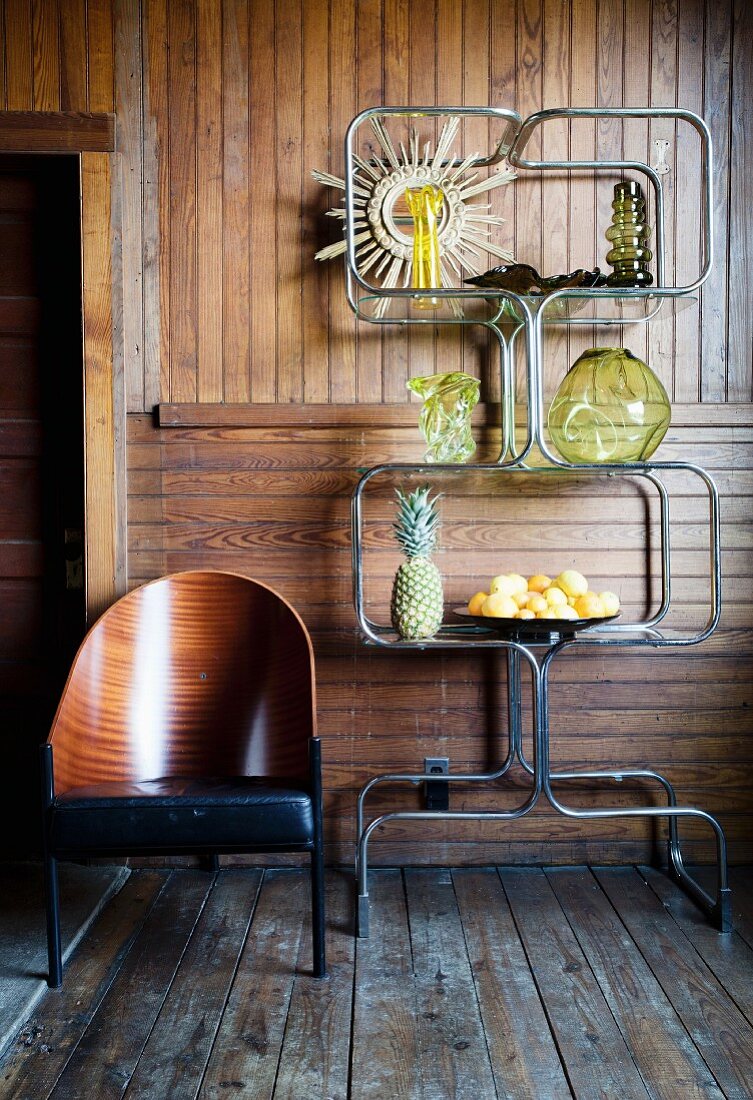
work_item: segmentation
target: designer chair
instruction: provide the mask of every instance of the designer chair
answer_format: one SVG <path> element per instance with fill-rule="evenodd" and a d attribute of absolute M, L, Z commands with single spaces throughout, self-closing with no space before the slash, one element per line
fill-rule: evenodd
<path fill-rule="evenodd" d="M 88 632 L 75 659 L 42 755 L 45 872 L 50 987 L 62 985 L 57 859 L 87 856 L 197 854 L 216 858 L 220 852 L 310 852 L 314 976 L 325 977 L 322 814 L 320 741 L 315 735 L 315 680 L 312 643 L 299 615 L 278 593 L 260 583 L 228 572 L 197 571 L 171 575 L 138 588 L 115 603 Z"/>

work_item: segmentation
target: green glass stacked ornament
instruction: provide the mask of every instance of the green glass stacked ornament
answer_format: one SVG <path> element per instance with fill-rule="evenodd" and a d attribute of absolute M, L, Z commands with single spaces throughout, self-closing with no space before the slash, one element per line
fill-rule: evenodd
<path fill-rule="evenodd" d="M 640 184 L 630 179 L 615 185 L 614 192 L 612 223 L 605 234 L 612 246 L 605 259 L 615 269 L 606 280 L 609 287 L 648 287 L 654 280 L 647 267 L 654 254 L 647 246 L 652 228 L 646 224 L 645 203 Z"/>

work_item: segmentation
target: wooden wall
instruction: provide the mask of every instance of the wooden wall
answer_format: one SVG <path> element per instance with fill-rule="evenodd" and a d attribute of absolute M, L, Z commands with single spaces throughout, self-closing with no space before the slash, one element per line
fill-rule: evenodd
<path fill-rule="evenodd" d="M 615 762 L 663 766 L 685 796 L 723 817 L 736 858 L 753 858 L 750 820 L 752 601 L 753 345 L 750 184 L 752 164 L 753 8 L 740 0 L 276 0 L 0 0 L 4 38 L 0 107 L 29 110 L 116 110 L 120 159 L 114 202 L 121 238 L 122 309 L 114 319 L 128 385 L 129 583 L 199 564 L 267 577 L 297 604 L 314 634 L 318 657 L 332 858 L 350 859 L 355 789 L 374 769 L 413 766 L 426 755 L 449 755 L 454 765 L 489 763 L 500 724 L 500 662 L 486 655 L 402 656 L 365 649 L 356 639 L 350 606 L 347 502 L 360 466 L 421 455 L 404 382 L 410 376 L 459 367 L 480 377 L 486 404 L 499 398 L 494 353 L 483 331 L 378 329 L 356 321 L 345 303 L 340 264 L 316 264 L 312 254 L 338 234 L 326 211 L 338 198 L 311 180 L 311 168 L 342 172 L 341 139 L 348 120 L 365 106 L 406 102 L 510 105 L 524 115 L 550 105 L 681 105 L 705 115 L 715 139 L 717 264 L 696 305 L 620 337 L 662 376 L 676 405 L 673 429 L 658 455 L 699 461 L 717 473 L 723 495 L 725 607 L 721 631 L 689 652 L 570 655 L 555 676 L 556 759 L 579 766 Z M 464 498 L 448 504 L 453 535 L 470 555 L 464 565 L 444 548 L 453 600 L 503 552 L 505 567 L 569 558 L 625 585 L 625 601 L 639 603 L 639 540 L 652 520 L 649 505 L 574 489 L 559 497 L 513 494 L 503 515 L 487 501 L 466 515 Z M 502 830 L 394 828 L 374 845 L 374 857 L 396 861 L 644 859 L 652 829 L 630 822 L 578 825 L 544 813 Z M 576 180 L 531 177 L 499 192 L 495 207 L 507 220 L 500 239 L 547 273 L 603 262 L 611 189 Z M 588 123 L 566 135 L 544 134 L 544 154 L 638 151 L 652 159 L 655 138 L 670 140 L 667 204 L 670 274 L 683 280 L 697 263 L 697 219 L 686 214 L 697 179 L 698 147 L 681 129 L 634 122 L 625 127 Z M 680 618 L 694 621 L 701 613 L 704 505 L 697 492 L 681 490 L 676 604 Z M 546 356 L 548 393 L 581 348 L 604 336 L 587 329 L 551 336 Z M 378 603 L 398 558 L 388 550 L 387 513 L 374 522 Z M 151 410 L 165 402 L 184 405 L 181 427 L 156 427 Z M 478 425 L 481 447 L 495 447 L 491 404 Z M 708 855 L 708 847 L 694 838 L 693 854 Z M 407 406 L 378 417 L 381 404 Z M 485 123 L 466 142 L 484 141 Z"/>

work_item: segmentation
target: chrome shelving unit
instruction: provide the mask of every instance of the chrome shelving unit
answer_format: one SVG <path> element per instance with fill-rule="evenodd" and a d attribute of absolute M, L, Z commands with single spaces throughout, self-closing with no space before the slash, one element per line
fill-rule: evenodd
<path fill-rule="evenodd" d="M 661 595 L 655 610 L 641 622 L 613 623 L 574 634 L 551 632 L 532 641 L 519 636 L 504 637 L 476 625 L 443 625 L 433 638 L 416 642 L 401 640 L 389 625 L 371 620 L 365 607 L 363 537 L 365 489 L 381 474 L 455 477 L 469 470 L 469 465 L 383 464 L 365 472 L 352 497 L 352 545 L 355 612 L 366 643 L 401 650 L 499 649 L 507 651 L 508 741 L 505 761 L 494 771 L 477 774 L 390 773 L 373 776 L 362 788 L 357 799 L 356 873 L 358 893 L 357 930 L 360 937 L 369 935 L 368 846 L 375 829 L 397 820 L 517 820 L 532 811 L 542 796 L 563 816 L 585 820 L 622 817 L 667 818 L 668 871 L 722 932 L 731 928 L 725 836 L 717 820 L 701 809 L 679 804 L 673 785 L 656 771 L 632 768 L 589 771 L 553 770 L 550 762 L 549 673 L 556 656 L 573 647 L 685 647 L 700 643 L 714 631 L 720 618 L 720 533 L 718 493 L 712 478 L 700 466 L 683 462 L 571 465 L 552 451 L 544 435 L 543 364 L 544 327 L 549 324 L 647 324 L 669 299 L 678 302 L 695 292 L 707 278 L 713 261 L 712 147 L 708 127 L 696 114 L 678 109 L 558 109 L 543 111 L 522 120 L 514 112 L 491 108 L 380 107 L 364 111 L 352 121 L 345 138 L 345 183 L 346 283 L 349 304 L 360 318 L 377 324 L 420 325 L 440 323 L 435 317 L 374 313 L 373 304 L 389 297 L 398 307 L 424 295 L 410 288 L 381 289 L 358 274 L 353 183 L 356 134 L 369 118 L 484 117 L 502 126 L 503 133 L 489 157 L 474 162 L 474 168 L 496 164 L 505 157 L 518 172 L 585 170 L 643 174 L 653 190 L 656 231 L 656 287 L 631 289 L 562 289 L 544 296 L 529 297 L 502 290 L 436 289 L 431 297 L 455 299 L 462 307 L 483 305 L 484 314 L 451 318 L 441 323 L 481 324 L 494 333 L 499 351 L 502 389 L 501 448 L 497 462 L 473 464 L 473 472 L 489 478 L 561 475 L 566 470 L 586 477 L 637 478 L 651 486 L 658 496 L 661 561 Z M 542 125 L 576 119 L 672 119 L 695 128 L 701 143 L 702 170 L 700 194 L 700 259 L 698 277 L 683 287 L 665 285 L 665 221 L 661 177 L 648 164 L 633 160 L 529 160 L 525 152 L 531 138 Z M 671 607 L 671 500 L 664 476 L 677 471 L 701 480 L 708 496 L 708 619 L 696 633 L 667 629 L 663 622 Z M 462 783 L 497 784 L 517 763 L 532 779 L 528 795 L 517 808 L 501 812 L 444 810 L 396 811 L 366 820 L 365 798 L 379 784 Z M 657 785 L 664 804 L 584 810 L 569 806 L 559 793 L 570 779 L 597 783 L 635 781 Z M 688 818 L 706 822 L 716 842 L 716 887 L 712 896 L 685 869 L 677 823 Z M 514 346 L 521 336 L 526 342 L 526 436 L 518 441 L 515 430 Z M 527 664 L 531 678 L 533 756 L 530 761 L 523 750 L 521 669 Z"/>

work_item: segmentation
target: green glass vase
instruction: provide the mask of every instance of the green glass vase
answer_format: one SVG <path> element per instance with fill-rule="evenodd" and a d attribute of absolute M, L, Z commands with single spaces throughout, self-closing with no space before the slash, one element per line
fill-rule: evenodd
<path fill-rule="evenodd" d="M 463 463 L 474 453 L 476 445 L 471 433 L 471 414 L 479 398 L 479 380 L 459 371 L 410 379 L 407 383 L 408 389 L 423 398 L 424 403 L 419 416 L 419 428 L 428 445 L 424 460 L 431 463 Z"/>
<path fill-rule="evenodd" d="M 549 408 L 548 423 L 551 440 L 563 458 L 572 463 L 621 463 L 645 461 L 654 453 L 669 427 L 671 415 L 670 403 L 662 383 L 644 362 L 624 348 L 596 348 L 585 351 L 575 362 L 563 380 Z"/>

